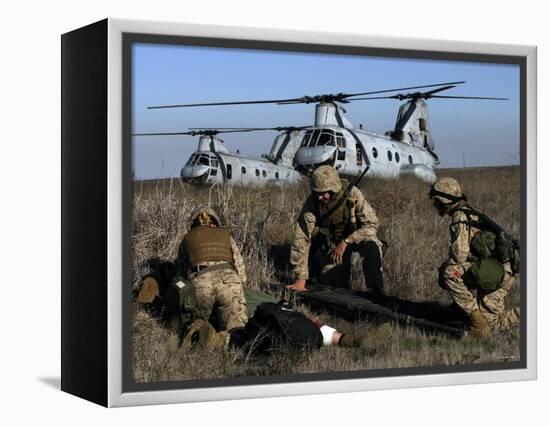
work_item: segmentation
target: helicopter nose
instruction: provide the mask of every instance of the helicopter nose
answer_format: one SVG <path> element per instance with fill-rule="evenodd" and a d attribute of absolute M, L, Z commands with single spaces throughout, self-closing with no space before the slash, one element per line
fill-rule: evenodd
<path fill-rule="evenodd" d="M 317 146 L 315 147 L 302 147 L 298 149 L 295 155 L 295 160 L 297 164 L 305 166 L 306 165 L 314 165 L 324 163 L 333 157 L 337 147 L 327 146 Z"/>
<path fill-rule="evenodd" d="M 182 180 L 189 182 L 198 181 L 204 181 L 207 177 L 208 167 L 202 166 L 187 165 L 182 168 L 180 175 Z"/>

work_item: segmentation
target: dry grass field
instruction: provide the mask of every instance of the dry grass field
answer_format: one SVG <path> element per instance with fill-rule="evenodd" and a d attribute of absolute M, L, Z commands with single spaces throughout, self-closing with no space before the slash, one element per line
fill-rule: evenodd
<path fill-rule="evenodd" d="M 375 353 L 353 348 L 325 347 L 318 351 L 298 353 L 282 349 L 271 356 L 257 359 L 242 351 L 231 351 L 220 353 L 182 352 L 177 347 L 177 338 L 139 305 L 133 303 L 132 353 L 134 381 L 151 382 L 196 379 L 343 371 L 515 361 L 519 359 L 519 336 L 517 330 L 499 334 L 483 341 L 456 338 L 393 323 L 391 336 L 383 347 Z M 149 271 L 146 261 L 157 258 L 163 261 L 174 261 L 178 246 L 187 229 L 187 222 L 191 211 L 200 204 L 209 204 L 219 213 L 240 247 L 247 267 L 248 287 L 264 289 L 263 282 L 291 283 L 292 277 L 286 256 L 292 237 L 292 229 L 308 190 L 308 182 L 287 187 L 241 188 L 226 187 L 196 188 L 174 180 L 134 182 L 132 243 L 133 251 L 133 291 L 137 290 L 143 275 Z M 427 196 L 428 186 L 413 179 L 394 181 L 366 181 L 360 187 L 377 212 L 380 222 L 380 235 L 389 245 L 383 264 L 386 293 L 406 300 L 450 303 L 450 297 L 437 285 L 437 269 L 446 258 L 449 241 L 449 218 L 440 218 Z M 515 237 L 519 239 L 520 209 L 520 170 L 516 167 L 478 169 L 455 169 L 438 172 L 440 176 L 449 175 L 458 179 L 472 204 L 486 213 Z M 375 324 L 369 319 L 351 322 L 332 316 L 326 312 L 315 312 L 321 320 L 342 331 L 363 333 Z M 362 289 L 361 262 L 355 262 L 352 276 L 354 288 Z M 511 306 L 519 306 L 519 279 L 506 302 Z"/>

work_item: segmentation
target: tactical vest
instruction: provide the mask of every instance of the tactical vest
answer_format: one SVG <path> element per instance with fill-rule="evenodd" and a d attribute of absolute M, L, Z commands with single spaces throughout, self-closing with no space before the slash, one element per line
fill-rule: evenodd
<path fill-rule="evenodd" d="M 329 216 L 323 218 L 325 212 L 329 211 L 337 202 L 344 193 L 343 188 L 328 204 L 322 206 L 317 203 L 316 218 L 316 226 L 313 237 L 322 238 L 322 246 L 326 249 L 331 249 L 341 241 L 357 229 L 355 213 L 355 201 L 348 198 Z"/>
<path fill-rule="evenodd" d="M 184 236 L 184 245 L 190 261 L 190 266 L 194 267 L 202 263 L 213 261 L 225 261 L 233 263 L 233 255 L 229 230 L 226 228 L 206 226 L 199 226 L 194 228 Z"/>

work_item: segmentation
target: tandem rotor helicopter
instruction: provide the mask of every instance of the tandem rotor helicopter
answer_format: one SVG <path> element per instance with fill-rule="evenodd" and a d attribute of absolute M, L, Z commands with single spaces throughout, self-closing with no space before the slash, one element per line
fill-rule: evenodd
<path fill-rule="evenodd" d="M 248 185 L 262 185 L 268 183 L 292 183 L 301 179 L 301 175 L 293 165 L 294 156 L 300 141 L 299 132 L 308 126 L 297 127 L 292 126 L 264 128 L 224 128 L 216 129 L 196 128 L 186 132 L 162 133 L 146 133 L 134 134 L 134 136 L 153 136 L 182 135 L 199 136 L 198 147 L 181 170 L 180 176 L 182 180 L 192 183 L 211 185 L 217 183 Z M 275 138 L 271 151 L 261 157 L 257 157 L 229 151 L 222 140 L 217 135 L 221 133 L 243 133 L 268 130 L 284 132 Z"/>
<path fill-rule="evenodd" d="M 134 136 L 171 135 L 200 135 L 198 149 L 192 155 L 181 171 L 181 179 L 188 181 L 207 184 L 220 183 L 236 183 L 246 185 L 256 185 L 274 181 L 289 183 L 299 179 L 299 174 L 309 174 L 318 166 L 327 164 L 335 167 L 341 175 L 351 177 L 360 175 L 368 165 L 366 177 L 385 179 L 397 179 L 404 176 L 413 176 L 431 185 L 436 179 L 434 168 L 439 162 L 429 124 L 427 100 L 433 98 L 456 99 L 507 100 L 507 98 L 469 96 L 449 96 L 436 94 L 466 82 L 459 81 L 349 94 L 343 93 L 318 95 L 287 99 L 241 101 L 151 106 L 148 109 L 177 108 L 255 104 L 315 104 L 315 125 L 298 127 L 200 129 L 176 133 L 141 133 Z M 355 128 L 347 118 L 343 104 L 359 100 L 394 99 L 405 102 L 400 105 L 394 128 L 382 135 L 361 128 Z M 275 139 L 270 153 L 259 158 L 230 152 L 216 135 L 220 133 L 249 132 L 267 130 L 282 131 Z M 424 92 L 419 91 L 380 96 L 369 96 L 426 88 L 434 88 Z"/>

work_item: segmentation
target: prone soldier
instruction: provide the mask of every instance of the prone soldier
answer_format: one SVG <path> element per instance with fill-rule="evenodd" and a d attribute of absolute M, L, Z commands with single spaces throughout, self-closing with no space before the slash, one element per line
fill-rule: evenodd
<path fill-rule="evenodd" d="M 440 285 L 449 292 L 454 302 L 470 320 L 469 334 L 475 337 L 487 337 L 491 331 L 509 329 L 519 322 L 519 312 L 517 308 L 510 310 L 505 310 L 505 299 L 514 282 L 515 275 L 519 270 L 519 246 L 502 229 L 483 214 L 469 206 L 457 180 L 444 176 L 431 186 L 429 195 L 441 216 L 449 215 L 452 219 L 450 227 L 451 242 L 448 259 L 440 266 L 439 277 Z M 475 288 L 477 295 L 472 294 Z"/>
<path fill-rule="evenodd" d="M 378 219 L 374 210 L 357 187 L 353 186 L 347 191 L 348 182 L 341 179 L 335 168 L 327 165 L 318 167 L 313 173 L 311 179 L 311 194 L 305 202 L 295 227 L 293 243 L 291 249 L 290 261 L 297 279 L 289 288 L 298 291 L 306 291 L 306 282 L 310 277 L 310 273 L 316 272 L 318 282 L 324 285 L 350 287 L 351 257 L 353 252 L 358 252 L 363 260 L 363 270 L 366 287 L 374 294 L 381 294 L 383 289 L 383 280 L 381 263 L 383 244 L 377 237 Z"/>
<path fill-rule="evenodd" d="M 192 215 L 190 221 L 190 229 L 179 246 L 178 257 L 176 261 L 177 267 L 184 277 L 188 277 L 193 286 L 197 312 L 204 321 L 209 321 L 215 307 L 220 326 L 220 330 L 227 331 L 243 328 L 247 321 L 246 301 L 244 295 L 243 285 L 246 281 L 246 275 L 243 260 L 238 247 L 229 232 L 228 228 L 221 226 L 221 222 L 218 216 L 211 208 L 203 207 L 196 210 Z M 225 333 L 224 338 L 228 339 L 229 334 Z"/>

